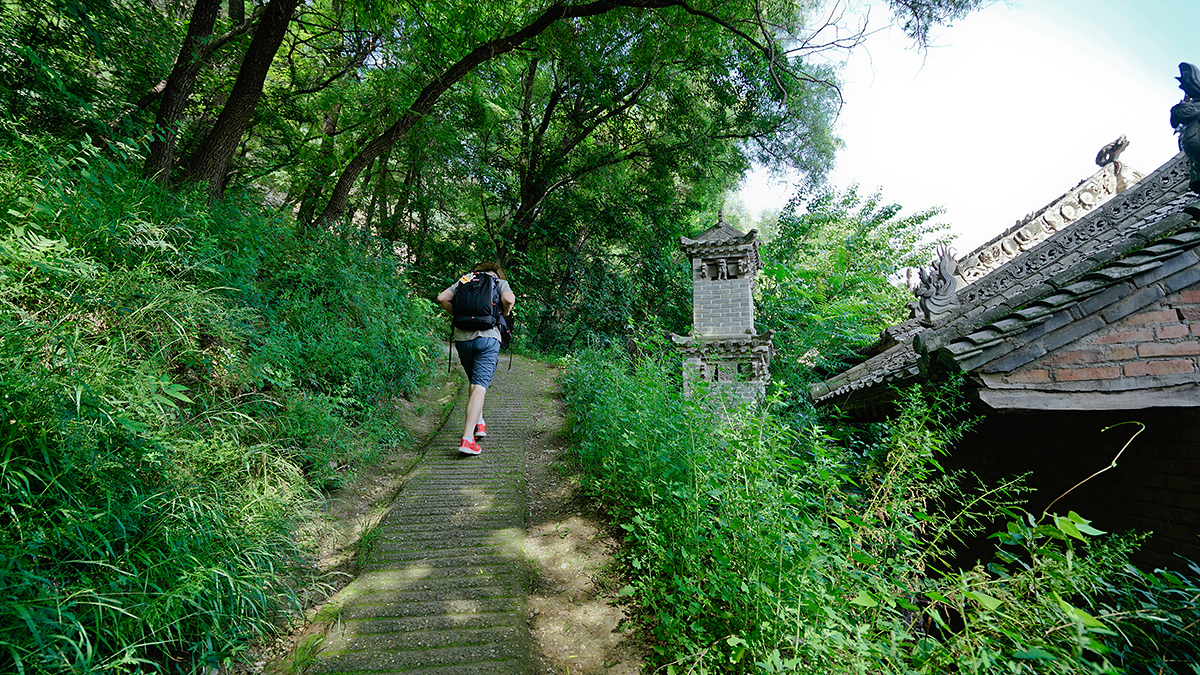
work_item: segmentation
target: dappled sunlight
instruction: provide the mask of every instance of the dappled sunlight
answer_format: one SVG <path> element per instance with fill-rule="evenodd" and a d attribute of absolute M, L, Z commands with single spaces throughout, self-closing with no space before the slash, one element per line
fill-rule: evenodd
<path fill-rule="evenodd" d="M 640 672 L 640 662 L 629 658 L 628 636 L 618 628 L 625 617 L 623 608 L 614 603 L 617 582 L 611 570 L 611 552 L 615 544 L 591 519 L 580 514 L 572 514 L 530 527 L 526 535 L 524 553 L 536 575 L 527 605 L 530 629 L 543 659 L 559 668 L 570 667 L 570 672 L 627 674 Z"/>
<path fill-rule="evenodd" d="M 484 489 L 466 486 L 459 488 L 458 492 L 468 501 L 464 504 L 463 512 L 468 513 L 485 513 L 490 511 L 495 505 L 495 495 Z"/>
<path fill-rule="evenodd" d="M 522 531 L 518 528 L 504 528 L 495 530 L 489 535 L 488 539 L 489 543 L 498 546 L 505 556 L 514 560 L 520 560 L 523 554 L 521 542 L 522 540 Z"/>
<path fill-rule="evenodd" d="M 431 576 L 435 569 L 425 563 L 419 563 L 402 569 L 391 569 L 368 572 L 360 575 L 356 584 L 359 590 L 365 593 L 383 591 L 405 590 L 417 583 Z"/>

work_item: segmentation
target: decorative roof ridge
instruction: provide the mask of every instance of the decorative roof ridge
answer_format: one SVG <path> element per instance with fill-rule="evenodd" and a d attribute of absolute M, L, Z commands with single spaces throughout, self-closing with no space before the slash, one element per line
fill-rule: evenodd
<path fill-rule="evenodd" d="M 775 334 L 775 330 L 769 330 L 764 333 L 729 334 L 719 335 L 680 335 L 672 333 L 669 337 L 675 345 L 682 347 L 716 347 L 749 346 L 753 347 L 770 346 Z"/>
<path fill-rule="evenodd" d="M 1098 171 L 1040 209 L 1027 215 L 992 239 L 961 258 L 958 263 L 957 275 L 965 285 L 981 278 L 1071 224 L 1139 182 L 1145 175 L 1112 158 L 1108 163 L 1101 165 Z M 1107 148 L 1127 146 L 1123 136 L 1101 151 L 1101 157 L 1108 158 Z"/>
<path fill-rule="evenodd" d="M 1084 272 L 1071 282 L 992 322 L 976 326 L 942 347 L 966 370 L 973 370 L 975 366 L 992 361 L 1020 349 L 1043 334 L 1102 311 L 1131 294 L 1138 285 L 1114 288 L 1141 278 L 1149 284 L 1193 265 L 1200 258 L 1195 252 L 1200 246 L 1200 224 L 1182 229 L 1111 261 L 1099 268 Z M 1029 334 L 1030 330 L 1042 324 L 1051 326 Z M 1188 208 L 1193 217 L 1200 216 L 1200 209 Z M 1082 317 L 1072 307 L 1084 307 Z"/>
<path fill-rule="evenodd" d="M 693 238 L 680 236 L 680 244 L 686 247 L 693 246 L 707 246 L 747 244 L 752 242 L 757 235 L 757 229 L 753 229 L 745 234 L 721 222 Z"/>
<path fill-rule="evenodd" d="M 1187 194 L 1188 164 L 1181 152 L 1137 184 L 1036 245 L 1026 253 L 1009 261 L 983 278 L 957 291 L 956 299 L 959 306 L 954 315 L 917 337 L 916 350 L 923 352 L 939 348 L 972 327 L 993 321 L 1037 297 L 1057 284 L 1067 283 L 1087 271 L 1101 266 L 1169 231 L 1183 227 L 1191 218 L 1172 218 L 1195 200 L 1196 196 Z"/>

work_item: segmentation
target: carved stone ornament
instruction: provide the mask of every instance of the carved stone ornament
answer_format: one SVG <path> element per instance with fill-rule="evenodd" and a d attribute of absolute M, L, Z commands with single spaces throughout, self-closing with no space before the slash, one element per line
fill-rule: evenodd
<path fill-rule="evenodd" d="M 1119 161 L 1119 156 L 1127 149 L 1129 142 L 1126 136 L 1123 133 L 1119 138 L 1103 147 L 1098 153 L 1095 160 L 1096 165 L 1103 168 L 1108 165 Z"/>
<path fill-rule="evenodd" d="M 1170 124 L 1179 136 L 1179 147 L 1187 156 L 1190 167 L 1189 187 L 1193 192 L 1200 193 L 1200 73 L 1194 65 L 1187 63 L 1179 63 L 1180 75 L 1177 79 L 1185 95 L 1181 102 L 1172 107 L 1170 117 Z"/>
<path fill-rule="evenodd" d="M 1095 158 L 1100 170 L 1041 210 L 1019 221 L 1004 233 L 963 258 L 959 264 L 960 281 L 970 285 L 1086 215 L 1140 180 L 1143 175 L 1117 161 L 1120 155 L 1128 145 L 1128 139 L 1124 135 L 1104 146 Z"/>
<path fill-rule="evenodd" d="M 919 273 L 920 282 L 913 292 L 917 299 L 914 303 L 909 303 L 915 319 L 920 320 L 922 324 L 933 327 L 940 326 L 957 313 L 959 306 L 957 298 L 958 282 L 955 275 L 957 263 L 949 247 L 943 244 L 937 247 L 937 257 L 930 268 L 922 268 Z"/>

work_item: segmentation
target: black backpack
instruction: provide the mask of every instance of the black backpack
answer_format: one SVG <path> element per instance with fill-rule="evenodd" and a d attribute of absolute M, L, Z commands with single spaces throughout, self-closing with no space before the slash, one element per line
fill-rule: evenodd
<path fill-rule="evenodd" d="M 486 330 L 496 326 L 500 327 L 502 348 L 507 347 L 512 340 L 512 319 L 502 315 L 500 301 L 500 286 L 497 278 L 485 272 L 474 272 L 469 279 L 465 276 L 461 280 L 452 302 L 454 318 L 452 324 L 451 342 L 453 342 L 453 327 L 461 328 L 465 330 Z M 448 370 L 453 356 L 448 354 Z M 509 368 L 511 369 L 511 352 Z"/>
<path fill-rule="evenodd" d="M 461 280 L 452 303 L 454 311 L 453 325 L 464 330 L 487 330 L 501 324 L 500 290 L 498 278 L 485 272 L 474 272 L 469 280 Z"/>

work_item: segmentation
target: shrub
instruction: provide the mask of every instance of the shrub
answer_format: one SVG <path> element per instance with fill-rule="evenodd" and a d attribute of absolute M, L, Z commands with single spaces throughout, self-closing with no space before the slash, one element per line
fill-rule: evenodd
<path fill-rule="evenodd" d="M 1199 656 L 1192 633 L 1200 606 L 1196 578 L 1168 572 L 1138 573 L 1126 561 L 1137 539 L 1103 536 L 1078 514 L 1031 516 L 1018 509 L 1019 479 L 989 488 L 972 486 L 968 476 L 945 474 L 937 461 L 965 429 L 954 388 L 909 391 L 897 419 L 850 444 L 835 441 L 848 435 L 813 426 L 796 431 L 770 412 L 786 394 L 778 391 L 766 405 L 718 414 L 701 398 L 683 396 L 675 364 L 644 351 L 636 364 L 619 351 L 590 351 L 568 359 L 562 382 L 574 420 L 573 451 L 584 471 L 586 490 L 605 504 L 625 533 L 626 557 L 633 581 L 622 593 L 636 598 L 641 620 L 655 636 L 656 663 L 669 673 L 766 672 L 857 673 L 1030 672 L 1181 672 Z M 1007 521 L 994 562 L 976 569 L 956 570 L 947 554 L 955 540 L 1000 516 Z"/>
<path fill-rule="evenodd" d="M 0 289 L 0 590 L 0 669 L 6 672 L 193 671 L 235 660 L 250 636 L 267 631 L 298 608 L 290 589 L 305 560 L 292 535 L 318 490 L 345 479 L 330 466 L 356 466 L 378 454 L 370 439 L 391 432 L 377 420 L 380 400 L 421 385 L 437 351 L 429 308 L 415 299 L 393 261 L 326 236 L 298 239 L 291 225 L 241 194 L 212 205 L 198 195 L 170 193 L 140 179 L 136 168 L 87 144 L 52 150 L 30 142 L 0 152 Z"/>

